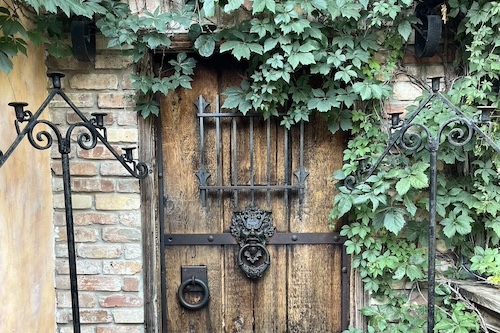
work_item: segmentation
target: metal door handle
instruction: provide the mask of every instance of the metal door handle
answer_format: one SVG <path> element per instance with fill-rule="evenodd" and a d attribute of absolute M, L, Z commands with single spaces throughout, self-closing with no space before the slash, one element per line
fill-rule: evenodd
<path fill-rule="evenodd" d="M 209 289 L 206 283 L 202 280 L 198 279 L 194 276 L 190 279 L 184 281 L 180 286 L 178 290 L 178 298 L 181 305 L 185 308 L 189 310 L 196 310 L 200 309 L 204 307 L 208 304 L 209 298 Z M 203 296 L 200 302 L 194 303 L 190 303 L 185 300 L 184 295 L 188 286 L 195 286 L 197 285 L 202 288 Z"/>

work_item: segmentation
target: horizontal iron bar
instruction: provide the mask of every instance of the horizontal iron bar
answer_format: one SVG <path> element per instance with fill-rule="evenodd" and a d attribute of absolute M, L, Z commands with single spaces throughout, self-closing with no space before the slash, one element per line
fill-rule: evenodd
<path fill-rule="evenodd" d="M 263 114 L 259 113 L 249 113 L 245 114 L 237 113 L 197 113 L 198 118 L 199 117 L 212 117 L 216 118 L 227 117 L 262 117 L 263 119 Z M 285 113 L 280 113 L 276 116 L 278 117 L 282 117 L 288 115 Z M 277 115 L 272 115 L 275 116 Z"/>
<path fill-rule="evenodd" d="M 311 245 L 330 244 L 343 244 L 345 240 L 345 237 L 340 237 L 338 233 L 275 233 L 266 244 L 273 245 L 280 245 L 307 244 Z M 235 238 L 229 233 L 223 233 L 219 234 L 164 234 L 165 246 L 196 245 L 237 245 Z"/>
<path fill-rule="evenodd" d="M 290 190 L 299 189 L 303 189 L 306 187 L 303 185 L 228 185 L 224 186 L 214 185 L 200 185 L 199 188 L 201 190 L 281 190 L 292 189 Z"/>

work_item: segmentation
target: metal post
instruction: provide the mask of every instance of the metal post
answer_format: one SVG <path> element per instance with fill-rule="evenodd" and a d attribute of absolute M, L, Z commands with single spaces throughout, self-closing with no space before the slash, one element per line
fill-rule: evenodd
<path fill-rule="evenodd" d="M 434 333 L 435 316 L 434 312 L 435 308 L 435 270 L 436 238 L 435 234 L 436 224 L 436 203 L 437 181 L 437 148 L 438 140 L 434 139 L 436 146 L 430 151 L 430 168 L 429 191 L 429 216 L 428 239 L 428 309 L 427 307 L 428 315 L 428 333 Z"/>
<path fill-rule="evenodd" d="M 63 182 L 64 192 L 64 196 L 66 219 L 66 227 L 69 264 L 70 283 L 72 306 L 72 313 L 74 333 L 80 333 L 79 301 L 78 296 L 77 274 L 75 245 L 74 238 L 73 216 L 71 192 L 71 186 L 68 151 L 62 154 L 62 160 Z"/>

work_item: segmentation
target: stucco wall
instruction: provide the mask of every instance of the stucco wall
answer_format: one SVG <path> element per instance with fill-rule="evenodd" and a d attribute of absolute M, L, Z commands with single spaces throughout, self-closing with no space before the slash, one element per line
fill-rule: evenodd
<path fill-rule="evenodd" d="M 49 152 L 35 150 L 25 138 L 15 151 L 0 169 L 0 331 L 7 333 L 15 332 L 46 333 L 55 331 L 54 254 L 52 220 L 52 200 Z M 21 55 L 14 59 L 14 69 L 8 76 L 0 71 L 0 150 L 5 152 L 16 137 L 14 125 L 14 113 L 12 107 L 8 106 L 8 102 L 21 101 L 29 103 L 28 110 L 35 112 L 46 96 L 46 68 L 44 62 L 45 55 L 43 50 L 30 47 L 28 51 L 29 58 Z"/>

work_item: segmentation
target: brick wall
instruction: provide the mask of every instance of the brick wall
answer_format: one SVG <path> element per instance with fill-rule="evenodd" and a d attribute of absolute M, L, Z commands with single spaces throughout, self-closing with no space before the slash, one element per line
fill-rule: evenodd
<path fill-rule="evenodd" d="M 80 313 L 83 333 L 135 333 L 144 332 L 143 266 L 142 257 L 139 181 L 131 176 L 100 142 L 94 150 L 84 150 L 73 141 L 70 162 L 77 260 L 78 283 L 80 296 Z M 63 89 L 76 106 L 90 119 L 92 112 L 106 112 L 105 123 L 109 142 L 122 154 L 121 147 L 137 146 L 138 136 L 138 123 L 137 114 L 134 110 L 129 76 L 134 70 L 131 59 L 122 55 L 116 50 L 107 50 L 104 41 L 98 41 L 98 52 L 95 63 L 82 63 L 73 58 L 63 59 L 48 58 L 47 63 L 49 71 L 64 72 Z M 56 283 L 56 319 L 59 333 L 72 332 L 71 303 L 66 238 L 62 174 L 60 156 L 55 145 L 52 154 L 54 213 L 53 217 L 56 261 L 55 277 Z M 59 98 L 50 104 L 52 120 L 63 128 L 79 120 L 77 115 Z"/>

